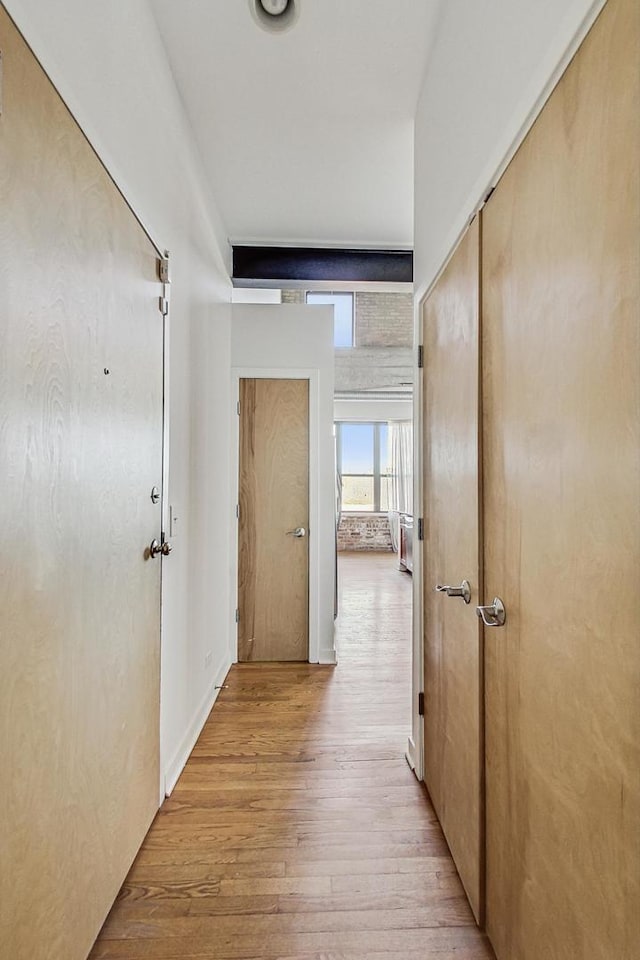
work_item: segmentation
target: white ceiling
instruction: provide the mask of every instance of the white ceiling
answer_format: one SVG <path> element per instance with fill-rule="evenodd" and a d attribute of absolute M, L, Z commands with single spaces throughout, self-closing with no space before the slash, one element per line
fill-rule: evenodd
<path fill-rule="evenodd" d="M 194 132 L 214 196 L 232 242 L 246 241 L 396 247 L 411 247 L 413 242 L 413 121 L 440 0 L 300 0 L 300 19 L 289 32 L 275 36 L 260 29 L 250 14 L 249 0 L 151 0 L 180 94 Z"/>

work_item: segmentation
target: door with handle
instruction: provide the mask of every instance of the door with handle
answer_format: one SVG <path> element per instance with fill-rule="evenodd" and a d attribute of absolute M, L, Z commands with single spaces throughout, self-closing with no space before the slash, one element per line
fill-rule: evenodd
<path fill-rule="evenodd" d="M 479 602 L 481 574 L 479 559 L 479 420 L 478 416 L 479 312 L 479 225 L 476 218 L 426 302 L 423 311 L 424 366 L 424 505 L 425 527 L 424 556 L 424 761 L 425 781 L 477 920 L 482 914 L 482 667 L 481 630 L 471 602 Z"/>
<path fill-rule="evenodd" d="M 640 612 L 640 247 L 640 70 L 640 7 L 637 0 L 609 0 L 485 207 L 483 221 L 485 577 L 487 598 L 496 597 L 492 607 L 482 610 L 490 628 L 499 626 L 499 596 L 506 602 L 506 619 L 499 629 L 486 629 L 487 929 L 499 960 L 615 960 L 633 960 L 640 944 Z"/>
<path fill-rule="evenodd" d="M 238 656 L 241 661 L 308 660 L 309 606 L 309 381 L 304 379 L 243 378 L 240 382 L 240 424 L 238 558 Z"/>
<path fill-rule="evenodd" d="M 2 320 L 0 455 L 2 479 L 0 564 L 0 762 L 5 779 L 0 827 L 0 954 L 13 960 L 85 960 L 159 805 L 160 563 L 149 556 L 150 537 L 161 528 L 163 393 L 163 317 L 159 309 L 158 254 L 0 3 L 0 42 L 4 74 L 3 107 L 0 117 L 0 297 Z"/>

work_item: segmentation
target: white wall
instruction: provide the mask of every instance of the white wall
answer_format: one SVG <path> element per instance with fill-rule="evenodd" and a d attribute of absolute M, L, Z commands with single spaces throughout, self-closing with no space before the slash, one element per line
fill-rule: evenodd
<path fill-rule="evenodd" d="M 536 113 L 542 96 L 567 62 L 567 53 L 573 50 L 605 0 L 444 0 L 417 107 L 414 146 L 414 288 L 418 299 L 426 291 L 471 215 L 496 179 L 497 171 Z"/>
<path fill-rule="evenodd" d="M 232 303 L 280 303 L 282 292 L 280 289 L 257 288 L 234 288 L 232 291 Z"/>
<path fill-rule="evenodd" d="M 230 385 L 229 307 L 223 305 L 230 298 L 224 230 L 206 186 L 191 137 L 147 0 L 106 3 L 98 0 L 5 0 L 8 9 L 115 180 L 159 247 L 170 249 L 172 260 L 169 377 L 170 458 L 168 500 L 175 505 L 181 528 L 171 556 L 163 565 L 161 767 L 171 788 L 211 704 L 215 685 L 229 665 L 227 556 L 229 551 L 226 527 L 215 524 L 221 505 L 229 502 L 229 430 L 227 414 Z"/>
<path fill-rule="evenodd" d="M 231 343 L 232 374 L 246 376 L 258 371 L 313 371 L 317 384 L 318 418 L 315 432 L 311 424 L 311 462 L 312 509 L 314 498 L 317 505 L 317 521 L 310 517 L 310 551 L 315 550 L 317 577 L 313 577 L 313 558 L 310 567 L 310 619 L 316 623 L 317 649 L 313 649 L 310 635 L 310 659 L 325 663 L 335 663 L 334 631 L 335 539 L 335 458 L 333 428 L 334 358 L 333 335 L 333 308 L 290 304 L 274 305 L 250 305 L 232 304 Z M 233 468 L 232 486 L 234 493 L 229 510 L 231 546 L 229 563 L 229 574 L 232 598 L 236 596 L 237 563 L 235 510 L 237 483 L 237 450 Z M 235 416 L 232 407 L 229 416 Z M 231 605 L 235 611 L 235 598 Z"/>

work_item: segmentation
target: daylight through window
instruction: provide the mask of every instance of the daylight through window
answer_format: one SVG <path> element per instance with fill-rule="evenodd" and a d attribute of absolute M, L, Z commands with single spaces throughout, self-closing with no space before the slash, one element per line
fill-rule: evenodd
<path fill-rule="evenodd" d="M 342 510 L 346 512 L 387 512 L 389 507 L 390 462 L 387 422 L 354 423 L 350 422 L 336 422 L 336 435 L 338 469 L 342 482 Z"/>

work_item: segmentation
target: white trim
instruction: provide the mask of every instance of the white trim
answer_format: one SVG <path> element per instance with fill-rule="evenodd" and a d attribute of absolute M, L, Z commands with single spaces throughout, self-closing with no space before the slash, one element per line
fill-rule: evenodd
<path fill-rule="evenodd" d="M 337 656 L 337 652 L 335 648 L 322 648 L 319 653 L 318 664 L 325 665 L 336 665 L 338 661 Z"/>
<path fill-rule="evenodd" d="M 265 280 L 261 279 L 256 281 L 235 279 L 233 283 L 233 289 L 248 289 L 255 287 L 263 289 L 306 290 L 313 286 L 313 292 L 350 292 L 395 293 L 411 293 L 413 289 L 413 282 L 361 281 L 336 281 L 280 280 Z M 302 306 L 307 304 L 297 304 Z"/>
<path fill-rule="evenodd" d="M 282 379 L 301 379 L 309 381 L 309 567 L 309 663 L 336 663 L 335 649 L 320 649 L 319 631 L 320 617 L 320 605 L 319 587 L 320 571 L 319 538 L 317 534 L 320 529 L 319 506 L 319 371 L 312 368 L 278 368 L 232 367 L 231 373 L 232 423 L 231 429 L 232 447 L 231 466 L 232 474 L 231 483 L 233 520 L 232 524 L 230 565 L 232 573 L 232 588 L 230 592 L 230 617 L 231 658 L 234 663 L 238 661 L 237 640 L 238 631 L 235 616 L 238 602 L 237 581 L 238 546 L 237 526 L 235 510 L 239 495 L 239 422 L 238 409 L 240 380 L 245 378 Z"/>
<path fill-rule="evenodd" d="M 416 769 L 417 765 L 418 755 L 413 737 L 409 737 L 407 749 L 405 753 L 405 757 L 410 767 L 418 777 L 418 779 L 422 779 L 422 777 L 418 775 Z"/>
<path fill-rule="evenodd" d="M 594 0 L 576 29 L 575 18 L 569 13 L 555 35 L 545 58 L 541 60 L 525 92 L 511 116 L 502 138 L 496 141 L 496 146 L 461 208 L 461 213 L 454 221 L 444 248 L 447 252 L 440 266 L 432 277 L 415 287 L 416 300 L 421 300 L 428 296 L 448 264 L 471 220 L 484 205 L 488 194 L 497 184 L 519 148 L 605 5 L 606 0 Z"/>
<path fill-rule="evenodd" d="M 412 583 L 412 700 L 411 708 L 412 722 L 412 733 L 408 740 L 406 757 L 418 780 L 423 780 L 424 742 L 424 718 L 418 714 L 418 693 L 423 690 L 424 676 L 423 615 L 423 542 L 418 539 L 417 531 L 413 539 L 412 556 L 413 560 Z M 423 378 L 423 370 L 417 367 L 417 346 L 423 343 L 423 328 L 422 319 L 425 296 L 414 304 L 414 342 L 416 346 L 414 362 L 413 417 L 414 468 L 413 503 L 414 518 L 424 517 L 423 500 L 423 446 L 422 442 L 423 426 L 422 412 L 424 387 Z"/>
<path fill-rule="evenodd" d="M 163 798 L 170 796 L 184 768 L 208 718 L 231 665 L 231 661 L 225 661 L 217 673 L 199 706 L 191 723 L 173 757 L 168 765 L 163 778 Z"/>
<path fill-rule="evenodd" d="M 361 251 L 404 252 L 412 252 L 413 247 L 411 242 L 407 243 L 394 243 L 390 245 L 388 241 L 372 242 L 368 240 L 353 240 L 347 244 L 342 240 L 318 242 L 317 238 L 312 235 L 305 237 L 290 238 L 286 240 L 277 240 L 265 241 L 264 236 L 240 235 L 235 235 L 228 238 L 228 242 L 233 246 L 258 246 L 265 249 L 270 247 L 291 249 L 300 248 L 336 249 L 341 250 L 345 249 Z"/>
<path fill-rule="evenodd" d="M 161 315 L 163 334 L 163 373 L 162 448 L 162 464 L 160 518 L 160 536 L 166 536 L 169 529 L 169 473 L 170 451 L 170 342 L 171 320 L 170 285 L 159 282 L 162 296 L 167 302 L 167 314 Z M 160 555 L 160 595 L 159 680 L 159 739 L 158 743 L 159 761 L 159 807 L 166 797 L 165 786 L 166 781 L 162 739 L 163 723 L 163 674 L 162 670 L 165 639 L 164 597 L 164 569 L 165 557 Z M 168 256 L 168 250 L 164 255 Z"/>

